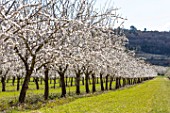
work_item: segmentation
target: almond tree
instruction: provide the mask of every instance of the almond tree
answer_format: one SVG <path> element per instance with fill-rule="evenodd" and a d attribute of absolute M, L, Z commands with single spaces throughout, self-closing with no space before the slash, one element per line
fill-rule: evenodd
<path fill-rule="evenodd" d="M 1 43 L 0 48 L 0 74 L 2 86 L 2 90 L 3 92 L 6 91 L 6 81 L 7 75 L 11 74 L 12 71 L 11 68 L 10 68 L 13 61 L 12 51 L 11 49 L 12 45 L 11 47 L 11 42 L 9 42 L 6 44 L 2 43 L 4 42 L 0 40 Z"/>
<path fill-rule="evenodd" d="M 45 99 L 48 99 L 48 84 L 49 72 L 50 68 L 55 69 L 58 73 L 60 77 L 61 86 L 62 92 L 61 97 L 66 97 L 66 92 L 65 75 L 69 69 L 72 70 L 74 69 L 77 76 L 76 78 L 77 84 L 77 94 L 80 94 L 79 87 L 79 79 L 83 71 L 85 76 L 86 82 L 86 92 L 89 93 L 89 87 L 88 83 L 91 73 L 94 80 L 95 77 L 100 75 L 102 84 L 102 75 L 107 76 L 108 81 L 108 75 L 116 78 L 120 87 L 120 78 L 126 74 L 131 77 L 134 77 L 127 73 L 129 63 L 128 56 L 125 49 L 124 50 L 124 45 L 127 40 L 124 36 L 119 37 L 114 33 L 113 29 L 114 21 L 118 19 L 118 18 L 123 19 L 115 14 L 116 9 L 110 8 L 104 11 L 98 12 L 93 9 L 94 1 L 80 0 L 71 1 L 69 0 L 45 0 L 41 1 L 37 0 L 26 0 L 28 1 L 20 0 L 17 1 L 13 0 L 9 2 L 4 2 L 0 4 L 0 41 L 7 43 L 12 42 L 12 47 L 11 48 L 21 61 L 25 68 L 24 77 L 24 83 L 23 83 L 19 98 L 19 102 L 22 103 L 24 102 L 26 95 L 30 78 L 34 74 L 44 73 L 45 77 Z M 134 65 L 133 68 L 137 67 L 139 65 Z M 132 71 L 136 74 L 136 70 L 132 70 Z M 94 90 L 95 92 L 95 86 L 93 81 Z M 103 91 L 103 87 L 101 83 L 101 87 Z M 113 22 L 109 23 L 111 19 Z M 126 66 L 126 68 L 122 67 Z"/>
<path fill-rule="evenodd" d="M 50 2 L 46 5 L 39 4 L 37 0 L 35 3 L 26 3 L 25 1 L 19 0 L 20 1 L 16 1 L 6 2 L 6 5 L 2 5 L 1 8 L 1 13 L 0 17 L 1 23 L 1 38 L 2 36 L 4 42 L 8 42 L 8 40 L 12 40 L 13 42 L 13 47 L 16 53 L 23 63 L 25 67 L 25 77 L 23 85 L 20 93 L 19 100 L 20 103 L 23 103 L 25 99 L 27 88 L 28 90 L 28 84 L 31 76 L 35 68 L 35 64 L 39 62 L 37 57 L 41 49 L 53 38 L 53 34 L 57 31 L 57 27 L 55 30 L 51 29 L 50 25 L 45 23 L 49 22 L 49 18 L 45 16 L 44 15 L 44 8 L 45 8 L 52 2 Z M 41 67 L 49 62 L 43 62 L 43 64 L 38 65 L 37 68 Z M 41 26 L 38 25 L 42 24 L 41 25 Z"/>

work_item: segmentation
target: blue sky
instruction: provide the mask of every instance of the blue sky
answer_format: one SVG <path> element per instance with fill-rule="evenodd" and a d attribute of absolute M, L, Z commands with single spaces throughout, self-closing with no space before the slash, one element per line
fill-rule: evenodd
<path fill-rule="evenodd" d="M 142 30 L 145 28 L 147 28 L 147 30 L 153 30 L 166 31 L 170 31 L 170 0 L 96 0 L 96 8 L 97 6 L 100 10 L 100 7 L 104 6 L 107 1 L 109 5 L 115 7 L 119 8 L 121 9 L 117 12 L 123 16 L 124 17 L 128 19 L 124 24 L 124 28 L 128 28 L 132 25 L 133 25 L 138 29 Z"/>

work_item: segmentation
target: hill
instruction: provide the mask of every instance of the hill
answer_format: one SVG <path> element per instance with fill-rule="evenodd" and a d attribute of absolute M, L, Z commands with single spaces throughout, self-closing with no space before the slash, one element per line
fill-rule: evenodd
<path fill-rule="evenodd" d="M 146 61 L 150 62 L 151 64 L 165 66 L 170 66 L 170 32 L 166 32 L 152 31 L 143 31 L 131 29 L 129 30 L 125 30 L 125 34 L 126 36 L 129 40 L 129 44 L 126 45 L 127 48 L 131 50 L 135 50 L 136 52 L 136 56 L 139 57 L 144 57 Z"/>

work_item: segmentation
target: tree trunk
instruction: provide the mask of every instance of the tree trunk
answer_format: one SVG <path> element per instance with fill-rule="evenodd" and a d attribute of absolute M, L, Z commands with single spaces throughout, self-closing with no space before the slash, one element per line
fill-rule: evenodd
<path fill-rule="evenodd" d="M 6 89 L 6 85 L 5 81 L 6 77 L 1 77 L 2 87 L 2 92 L 5 92 L 6 91 L 5 87 Z"/>
<path fill-rule="evenodd" d="M 15 76 L 13 76 L 12 84 L 14 87 L 15 83 Z"/>
<path fill-rule="evenodd" d="M 79 95 L 80 93 L 80 73 L 78 73 L 80 72 L 76 73 L 76 94 Z"/>
<path fill-rule="evenodd" d="M 100 81 L 101 87 L 101 91 L 104 91 L 104 87 L 103 82 L 102 74 L 100 74 Z"/>
<path fill-rule="evenodd" d="M 138 77 L 137 83 L 141 83 L 141 79 L 139 78 Z"/>
<path fill-rule="evenodd" d="M 44 71 L 45 77 L 44 81 L 45 85 L 45 89 L 44 94 L 44 99 L 47 100 L 49 96 L 49 86 L 48 82 L 49 78 L 48 75 L 49 69 L 47 68 L 45 68 L 45 73 Z"/>
<path fill-rule="evenodd" d="M 39 82 L 38 84 L 39 79 L 40 78 L 36 77 L 34 79 L 36 85 L 36 89 L 39 90 Z"/>
<path fill-rule="evenodd" d="M 123 78 L 123 87 L 126 86 L 126 78 Z"/>
<path fill-rule="evenodd" d="M 127 78 L 127 84 L 130 85 L 130 78 Z"/>
<path fill-rule="evenodd" d="M 106 75 L 106 80 L 105 84 L 106 82 L 105 89 L 106 90 L 108 90 L 108 79 L 109 75 Z"/>
<path fill-rule="evenodd" d="M 95 87 L 96 83 L 96 79 L 95 74 L 92 74 L 92 92 L 96 92 L 96 85 Z"/>
<path fill-rule="evenodd" d="M 110 76 L 110 82 L 109 89 L 112 90 L 112 86 L 113 78 L 114 77 Z"/>
<path fill-rule="evenodd" d="M 116 84 L 115 89 L 118 89 L 120 87 L 119 84 L 119 77 L 116 77 Z"/>
<path fill-rule="evenodd" d="M 133 84 L 136 84 L 136 78 L 133 79 Z"/>
<path fill-rule="evenodd" d="M 131 77 L 130 79 L 130 85 L 134 84 L 133 83 L 133 79 Z"/>
<path fill-rule="evenodd" d="M 119 89 L 122 85 L 121 84 L 121 78 L 120 76 L 118 80 L 119 85 Z"/>
<path fill-rule="evenodd" d="M 73 86 L 73 77 L 71 77 L 71 86 Z"/>
<path fill-rule="evenodd" d="M 26 74 L 23 85 L 22 84 L 22 88 L 19 96 L 19 103 L 24 103 L 26 95 L 26 91 L 27 91 L 30 79 L 32 72 L 33 71 L 28 70 L 26 73 Z"/>
<path fill-rule="evenodd" d="M 135 84 L 135 78 L 132 78 L 132 85 Z"/>
<path fill-rule="evenodd" d="M 20 81 L 21 77 L 17 76 L 17 91 L 21 90 L 20 89 Z"/>
<path fill-rule="evenodd" d="M 64 73 L 60 72 L 59 76 L 60 74 L 60 81 L 62 92 L 61 97 L 65 97 L 66 95 L 66 89 L 64 77 Z"/>
<path fill-rule="evenodd" d="M 86 93 L 89 93 L 90 92 L 89 87 L 89 73 L 86 73 L 85 76 L 85 83 Z"/>

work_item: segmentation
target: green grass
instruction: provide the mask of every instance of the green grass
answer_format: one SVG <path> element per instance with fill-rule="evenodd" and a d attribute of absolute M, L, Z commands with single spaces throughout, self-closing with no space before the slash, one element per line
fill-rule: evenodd
<path fill-rule="evenodd" d="M 36 113 L 40 113 L 38 112 L 47 113 L 170 113 L 170 82 L 167 78 L 159 77 L 155 79 L 147 82 L 145 82 L 145 83 L 121 90 L 114 91 L 110 91 L 97 96 L 87 97 L 76 99 L 72 101 L 68 101 L 68 103 L 57 105 L 53 103 L 50 103 L 48 106 L 36 111 L 31 111 L 29 112 Z M 66 99 L 62 99 L 61 102 L 65 100 L 68 100 Z"/>
<path fill-rule="evenodd" d="M 15 97 L 19 96 L 20 91 L 16 91 L 16 84 L 17 86 L 16 82 L 14 86 L 12 86 L 12 80 L 11 80 L 7 83 L 6 84 L 6 92 L 1 92 L 1 88 L 2 86 L 0 82 L 0 99 L 2 98 Z M 29 85 L 29 89 L 27 93 L 28 95 L 31 94 L 37 95 L 38 94 L 43 94 L 44 92 L 44 81 L 43 84 L 40 84 L 39 82 L 40 89 L 38 90 L 36 90 L 36 87 L 34 82 L 30 82 Z M 54 93 L 61 94 L 61 87 L 60 89 L 58 82 L 59 84 L 59 80 L 57 80 L 56 88 L 54 90 L 53 85 L 53 81 L 51 85 L 49 81 L 49 83 L 50 91 L 49 89 L 50 93 Z M 76 87 L 74 86 L 71 87 L 68 87 L 66 88 L 67 92 L 68 95 L 70 91 L 71 94 L 74 94 L 76 90 Z M 80 89 L 81 93 L 85 93 L 85 86 L 82 85 L 82 83 L 80 83 L 81 85 Z M 96 88 L 98 92 L 100 89 L 100 85 L 98 84 L 96 84 Z M 92 86 L 90 84 L 89 87 L 91 91 Z M 113 81 L 113 89 L 115 84 Z M 21 90 L 21 85 L 20 88 Z M 72 84 L 74 85 L 74 83 Z"/>
<path fill-rule="evenodd" d="M 1 92 L 1 83 L 0 86 L 0 113 L 3 110 L 7 110 L 11 111 L 12 108 L 9 109 L 10 106 L 14 106 L 15 108 L 13 109 L 18 109 L 22 111 L 26 109 L 30 110 L 31 109 L 37 109 L 45 105 L 49 101 L 45 101 L 43 98 L 44 90 L 44 81 L 43 84 L 41 84 L 39 83 L 40 88 L 38 91 L 36 88 L 35 83 L 31 81 L 29 84 L 29 88 L 27 92 L 26 102 L 26 106 L 22 107 L 23 108 L 19 108 L 16 106 L 18 99 L 18 98 L 20 91 L 16 91 L 16 82 L 14 86 L 12 84 L 12 80 L 11 80 L 7 83 L 6 84 L 6 92 Z M 51 100 L 49 102 L 54 101 L 56 99 L 58 104 L 60 104 L 61 99 L 57 99 L 60 97 L 61 93 L 61 87 L 59 87 L 59 81 L 57 78 L 57 82 L 55 90 L 53 87 L 53 80 L 51 85 L 49 80 L 49 88 L 50 86 L 49 94 L 50 92 L 49 97 Z M 78 98 L 84 94 L 85 94 L 85 86 L 82 85 L 82 83 L 80 83 L 81 85 L 80 89 L 81 93 L 80 96 L 76 96 L 75 91 L 76 91 L 76 87 L 74 85 L 74 81 L 72 87 L 68 87 L 66 88 L 67 92 L 67 97 L 72 96 L 70 97 Z M 100 84 L 96 84 L 96 89 L 98 93 L 100 90 Z M 68 98 L 62 101 L 64 102 L 61 103 L 67 102 L 73 100 L 72 98 L 71 100 Z M 90 91 L 92 91 L 92 85 L 89 85 Z M 115 86 L 115 82 L 113 82 L 113 89 Z M 50 104 L 49 106 L 51 106 Z M 40 105 L 37 105 L 38 104 Z"/>
<path fill-rule="evenodd" d="M 46 101 L 43 100 L 44 85 L 40 85 L 40 90 L 36 90 L 35 83 L 31 82 L 30 83 L 27 98 L 28 103 L 23 105 L 17 106 L 16 106 L 12 109 L 10 109 L 6 112 L 16 113 L 20 112 L 41 113 L 170 113 L 170 81 L 166 78 L 162 77 L 158 77 L 155 79 L 142 83 L 142 84 L 124 88 L 119 90 L 113 91 L 105 91 L 104 93 L 100 92 L 100 84 L 96 84 L 97 92 L 95 93 L 85 94 L 85 88 L 82 84 L 81 87 L 81 95 L 77 96 L 76 94 L 75 96 L 75 86 L 71 87 L 67 87 L 67 93 L 71 92 L 71 96 L 67 96 L 67 98 L 59 99 L 58 98 L 61 93 L 61 90 L 58 84 L 56 89 L 51 88 L 54 84 L 50 84 L 50 92 L 51 96 L 57 94 L 58 97 L 56 97 L 52 100 Z M 4 107 L 4 109 L 9 107 L 8 103 L 16 103 L 18 98 L 19 92 L 20 91 L 16 91 L 16 86 L 12 86 L 11 80 L 7 85 L 7 92 L 0 92 L 0 108 Z M 32 103 L 32 102 L 37 100 L 39 101 L 33 104 Z M 115 85 L 115 81 L 113 84 L 113 89 Z M 89 87 L 90 87 L 91 90 L 91 84 Z"/>

